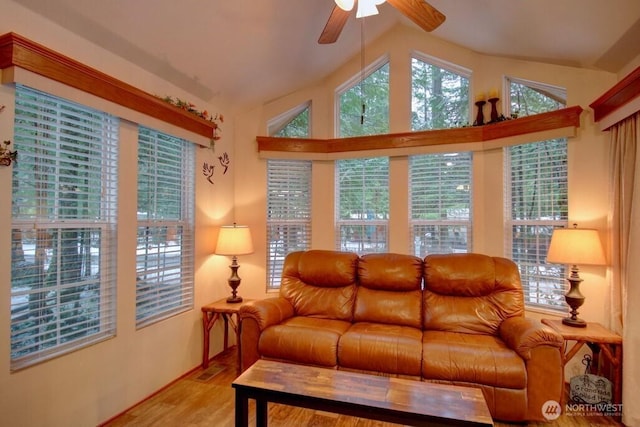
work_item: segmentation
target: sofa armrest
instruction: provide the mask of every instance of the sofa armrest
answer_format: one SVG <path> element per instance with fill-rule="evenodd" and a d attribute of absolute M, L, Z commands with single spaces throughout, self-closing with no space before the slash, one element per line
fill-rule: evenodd
<path fill-rule="evenodd" d="M 277 297 L 252 301 L 245 304 L 239 309 L 239 317 L 240 321 L 249 318 L 254 319 L 261 331 L 269 326 L 280 323 L 294 315 L 294 308 L 285 298 Z"/>
<path fill-rule="evenodd" d="M 540 321 L 521 317 L 513 317 L 507 319 L 501 323 L 498 332 L 500 337 L 507 345 L 507 346 L 515 351 L 525 360 L 530 360 L 532 350 L 539 346 L 544 345 L 561 348 L 564 343 L 562 336 L 552 329 L 544 325 Z"/>
<path fill-rule="evenodd" d="M 561 402 L 564 384 L 563 365 L 563 351 L 564 341 L 559 333 L 539 321 L 522 317 L 513 317 L 502 322 L 498 332 L 503 341 L 525 361 L 527 372 L 527 402 L 528 410 L 527 419 L 534 421 L 547 421 L 541 409 L 545 403 L 550 400 Z"/>
<path fill-rule="evenodd" d="M 253 301 L 247 303 L 241 306 L 238 313 L 239 323 L 240 344 L 238 348 L 241 367 L 242 372 L 246 369 L 261 357 L 259 350 L 259 342 L 262 331 L 266 328 L 280 323 L 294 315 L 294 310 L 292 305 L 284 298 L 276 297 Z"/>

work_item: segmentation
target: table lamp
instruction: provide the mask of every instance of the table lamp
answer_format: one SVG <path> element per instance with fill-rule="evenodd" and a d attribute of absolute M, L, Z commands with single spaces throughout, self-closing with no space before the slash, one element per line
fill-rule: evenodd
<path fill-rule="evenodd" d="M 230 303 L 237 303 L 242 302 L 242 298 L 237 293 L 237 289 L 240 285 L 241 279 L 238 275 L 237 271 L 240 266 L 237 261 L 237 255 L 243 255 L 253 253 L 253 248 L 250 230 L 248 226 L 239 226 L 234 223 L 232 226 L 222 226 L 219 232 L 215 252 L 218 255 L 232 255 L 232 263 L 230 267 L 232 273 L 228 281 L 228 283 L 232 290 L 232 294 L 226 301 Z"/>
<path fill-rule="evenodd" d="M 571 307 L 570 316 L 563 319 L 563 324 L 575 327 L 586 327 L 586 322 L 578 317 L 578 308 L 583 305 L 585 298 L 581 293 L 579 287 L 582 280 L 579 276 L 578 264 L 587 265 L 605 265 L 605 258 L 601 242 L 597 230 L 591 229 L 578 229 L 575 223 L 573 228 L 554 229 L 547 255 L 547 263 L 571 264 L 571 274 L 567 279 L 570 284 L 570 289 L 565 295 L 566 302 Z"/>

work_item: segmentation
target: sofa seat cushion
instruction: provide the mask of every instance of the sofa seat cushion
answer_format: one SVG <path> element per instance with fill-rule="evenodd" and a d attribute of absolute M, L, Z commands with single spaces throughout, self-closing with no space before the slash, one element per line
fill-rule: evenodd
<path fill-rule="evenodd" d="M 299 316 L 290 318 L 283 322 L 266 328 L 260 336 L 258 346 L 260 354 L 266 358 L 284 360 L 298 363 L 332 367 L 337 366 L 337 349 L 340 336 L 351 326 L 350 322 L 340 320 Z"/>
<path fill-rule="evenodd" d="M 505 343 L 496 336 L 437 331 L 425 331 L 423 335 L 423 349 L 422 374 L 424 379 L 432 380 L 474 383 L 496 387 L 519 389 L 527 388 L 526 367 L 524 362 L 515 351 L 508 348 Z"/>
<path fill-rule="evenodd" d="M 380 372 L 394 375 L 410 375 L 419 377 L 421 372 L 422 344 L 422 333 L 420 329 L 406 326 L 361 322 L 353 324 L 340 338 L 338 349 L 338 359 L 341 368 Z"/>

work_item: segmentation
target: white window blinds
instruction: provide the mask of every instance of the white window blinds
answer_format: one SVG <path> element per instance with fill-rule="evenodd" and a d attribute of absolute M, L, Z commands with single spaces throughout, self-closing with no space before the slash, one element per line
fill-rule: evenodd
<path fill-rule="evenodd" d="M 109 115 L 17 84 L 15 112 L 15 147 L 19 153 L 19 161 L 15 163 L 13 171 L 11 262 L 11 369 L 18 369 L 77 349 L 115 335 L 115 232 L 117 205 L 117 154 L 118 120 Z"/>
<path fill-rule="evenodd" d="M 432 253 L 449 253 L 468 252 L 471 247 L 471 175 L 472 157 L 471 152 L 435 154 L 412 156 L 409 159 L 410 207 L 410 221 L 412 240 L 412 252 L 417 256 L 422 257 Z"/>
<path fill-rule="evenodd" d="M 389 193 L 389 159 L 385 157 L 348 160 L 339 160 L 336 167 L 337 205 L 336 210 L 337 250 L 352 251 L 361 254 L 376 252 L 386 252 L 388 247 Z"/>
<path fill-rule="evenodd" d="M 288 253 L 303 250 L 309 249 L 311 240 L 311 161 L 285 160 L 267 160 L 267 245 L 268 251 L 267 270 L 268 288 L 276 288 L 280 286 L 281 276 L 284 259 Z"/>
<path fill-rule="evenodd" d="M 136 261 L 136 314 L 137 326 L 142 327 L 192 308 L 193 304 L 194 266 L 194 153 L 193 143 L 140 126 L 139 131 L 138 164 L 138 219 Z"/>
<path fill-rule="evenodd" d="M 507 252 L 519 266 L 524 292 L 525 300 L 528 304 L 549 308 L 564 309 L 564 266 L 546 263 L 546 257 L 553 229 L 557 227 L 566 227 L 567 221 L 568 194 L 567 189 L 567 145 L 565 139 L 557 139 L 507 148 L 507 176 L 505 182 L 509 183 L 506 196 L 508 229 Z"/>

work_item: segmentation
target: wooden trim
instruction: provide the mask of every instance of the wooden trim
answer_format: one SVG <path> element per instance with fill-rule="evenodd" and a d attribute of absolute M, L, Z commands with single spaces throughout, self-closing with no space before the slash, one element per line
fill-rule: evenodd
<path fill-rule="evenodd" d="M 208 138 L 212 138 L 215 124 L 178 108 L 157 97 L 61 54 L 12 32 L 0 36 L 0 70 L 15 66 L 35 73 L 150 116 Z"/>
<path fill-rule="evenodd" d="M 305 153 L 323 153 L 323 154 L 396 148 L 407 148 L 424 146 L 479 142 L 572 126 L 576 128 L 580 126 L 580 115 L 583 110 L 579 105 L 563 109 L 482 126 L 435 130 L 356 137 L 327 139 L 293 138 L 256 136 L 259 151 L 271 151 Z"/>
<path fill-rule="evenodd" d="M 596 123 L 603 119 L 603 118 L 638 96 L 640 96 L 640 67 L 638 67 L 592 103 L 590 105 L 594 112 L 594 119 Z"/>

